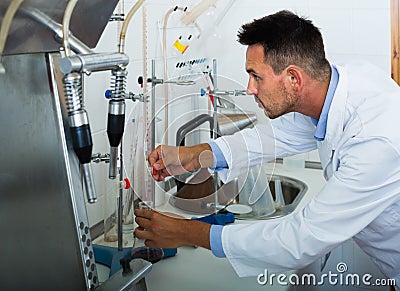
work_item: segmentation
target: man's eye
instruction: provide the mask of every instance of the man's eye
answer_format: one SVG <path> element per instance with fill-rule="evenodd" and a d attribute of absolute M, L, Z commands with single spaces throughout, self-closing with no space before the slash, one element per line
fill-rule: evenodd
<path fill-rule="evenodd" d="M 257 81 L 261 80 L 260 79 L 260 77 L 256 75 L 253 75 L 253 78 Z"/>

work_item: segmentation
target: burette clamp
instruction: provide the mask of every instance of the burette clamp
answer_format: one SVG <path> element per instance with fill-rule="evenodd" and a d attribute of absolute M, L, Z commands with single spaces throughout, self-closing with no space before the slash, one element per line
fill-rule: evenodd
<path fill-rule="evenodd" d="M 103 162 L 105 163 L 109 163 L 110 159 L 110 154 L 108 153 L 104 154 L 98 153 L 94 154 L 93 154 L 91 158 L 91 161 L 95 163 L 99 163 Z"/>
<path fill-rule="evenodd" d="M 145 96 L 144 94 L 140 93 L 141 94 L 136 94 L 131 92 L 127 92 L 123 98 L 123 99 L 128 100 L 132 100 L 133 102 L 137 101 L 144 102 L 148 102 L 149 100 L 149 96 Z M 105 98 L 108 99 L 113 99 L 113 95 L 112 90 L 109 89 L 105 91 Z"/>
<path fill-rule="evenodd" d="M 122 14 L 115 14 L 111 15 L 111 16 L 109 20 L 110 22 L 115 21 L 124 21 L 125 19 L 125 14 L 121 13 Z"/>
<path fill-rule="evenodd" d="M 227 91 L 219 90 L 214 92 L 213 90 L 206 90 L 202 88 L 200 91 L 200 95 L 202 96 L 207 95 L 214 95 L 212 94 L 219 96 L 229 96 L 227 95 L 234 96 L 247 95 L 246 90 L 225 90 Z"/>

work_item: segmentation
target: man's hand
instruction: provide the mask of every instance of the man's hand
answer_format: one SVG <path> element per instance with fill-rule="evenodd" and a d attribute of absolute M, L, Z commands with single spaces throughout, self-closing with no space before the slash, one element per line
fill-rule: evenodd
<path fill-rule="evenodd" d="M 162 181 L 167 177 L 173 175 L 177 175 L 200 168 L 213 167 L 213 155 L 210 146 L 207 144 L 199 144 L 199 145 L 188 147 L 183 146 L 179 147 L 160 145 L 148 156 L 148 161 L 153 170 L 153 176 L 156 181 Z"/>
<path fill-rule="evenodd" d="M 137 238 L 146 240 L 144 245 L 155 248 L 174 248 L 186 245 L 195 245 L 210 249 L 209 236 L 210 228 L 209 224 L 197 221 L 185 219 L 169 216 L 153 210 L 135 210 L 135 221 L 140 226 L 136 228 L 134 233 Z"/>

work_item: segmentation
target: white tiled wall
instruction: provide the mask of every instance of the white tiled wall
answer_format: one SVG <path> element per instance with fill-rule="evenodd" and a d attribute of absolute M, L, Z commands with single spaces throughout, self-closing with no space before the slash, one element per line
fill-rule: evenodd
<path fill-rule="evenodd" d="M 211 57 L 218 60 L 218 74 L 234 80 L 238 84 L 245 86 L 247 82 L 247 74 L 244 69 L 244 62 L 245 48 L 236 42 L 237 29 L 244 23 L 252 20 L 283 9 L 291 10 L 312 20 L 320 28 L 325 40 L 327 56 L 331 62 L 344 62 L 356 59 L 364 59 L 378 65 L 390 74 L 390 0 L 341 0 L 331 1 L 309 0 L 264 0 L 237 0 L 226 14 L 219 26 L 215 28 L 214 33 L 203 43 L 196 44 L 205 48 Z M 94 140 L 94 152 L 104 153 L 108 151 L 108 144 L 105 133 L 107 110 L 107 102 L 104 98 L 104 92 L 110 85 L 110 72 L 96 73 L 86 79 L 85 89 L 87 107 Z M 160 36 L 159 23 L 168 9 L 177 5 L 191 8 L 200 1 L 146 0 L 148 32 L 147 36 L 148 59 L 157 59 L 157 67 L 162 67 L 160 48 Z M 138 93 L 140 89 L 136 81 L 138 76 L 142 74 L 142 13 L 140 9 L 133 18 L 128 30 L 126 52 L 130 58 L 128 82 L 128 90 Z M 100 165 L 94 164 L 95 181 L 99 199 L 97 204 L 88 206 L 88 210 L 90 225 L 94 224 L 102 219 L 103 197 L 106 189 L 107 165 Z M 117 51 L 117 23 L 112 22 L 108 25 L 96 49 L 97 52 Z M 244 97 L 237 97 L 235 101 L 240 106 L 247 110 L 257 112 L 259 122 L 265 119 L 263 114 L 252 101 Z M 219 0 L 212 12 L 219 16 L 222 10 L 231 0 Z M 136 1 L 125 1 L 125 11 L 126 13 Z M 307 159 L 318 160 L 317 153 L 311 153 Z M 128 102 L 128 113 L 134 105 Z"/>

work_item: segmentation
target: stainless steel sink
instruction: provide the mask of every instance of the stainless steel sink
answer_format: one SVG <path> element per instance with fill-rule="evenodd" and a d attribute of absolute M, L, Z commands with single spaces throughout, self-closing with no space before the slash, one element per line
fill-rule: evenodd
<path fill-rule="evenodd" d="M 204 172 L 197 175 L 201 177 L 202 182 L 187 184 L 169 198 L 169 202 L 171 205 L 187 212 L 197 214 L 210 214 L 215 212 L 214 180 L 212 176 L 204 176 Z M 307 185 L 301 181 L 290 177 L 279 175 L 265 175 L 270 178 L 269 185 L 273 197 L 275 200 L 275 185 L 276 181 L 280 182 L 281 187 L 284 200 L 284 205 L 276 207 L 276 211 L 271 214 L 262 216 L 256 215 L 252 212 L 245 214 L 235 214 L 236 219 L 270 219 L 284 216 L 292 212 L 304 196 L 308 189 Z M 247 204 L 240 200 L 237 179 L 227 184 L 219 183 L 218 196 L 218 203 L 223 206 L 238 203 Z M 223 208 L 221 211 L 225 211 Z"/>
<path fill-rule="evenodd" d="M 275 185 L 276 181 L 280 183 L 284 200 L 284 205 L 276 207 L 276 211 L 271 214 L 263 216 L 257 216 L 252 213 L 244 214 L 237 214 L 234 216 L 238 219 L 270 219 L 284 216 L 293 212 L 307 191 L 308 187 L 305 183 L 297 179 L 285 176 L 279 175 L 272 175 L 269 184 L 270 190 L 275 201 L 276 197 L 276 192 Z M 241 203 L 237 199 L 231 203 Z"/>

